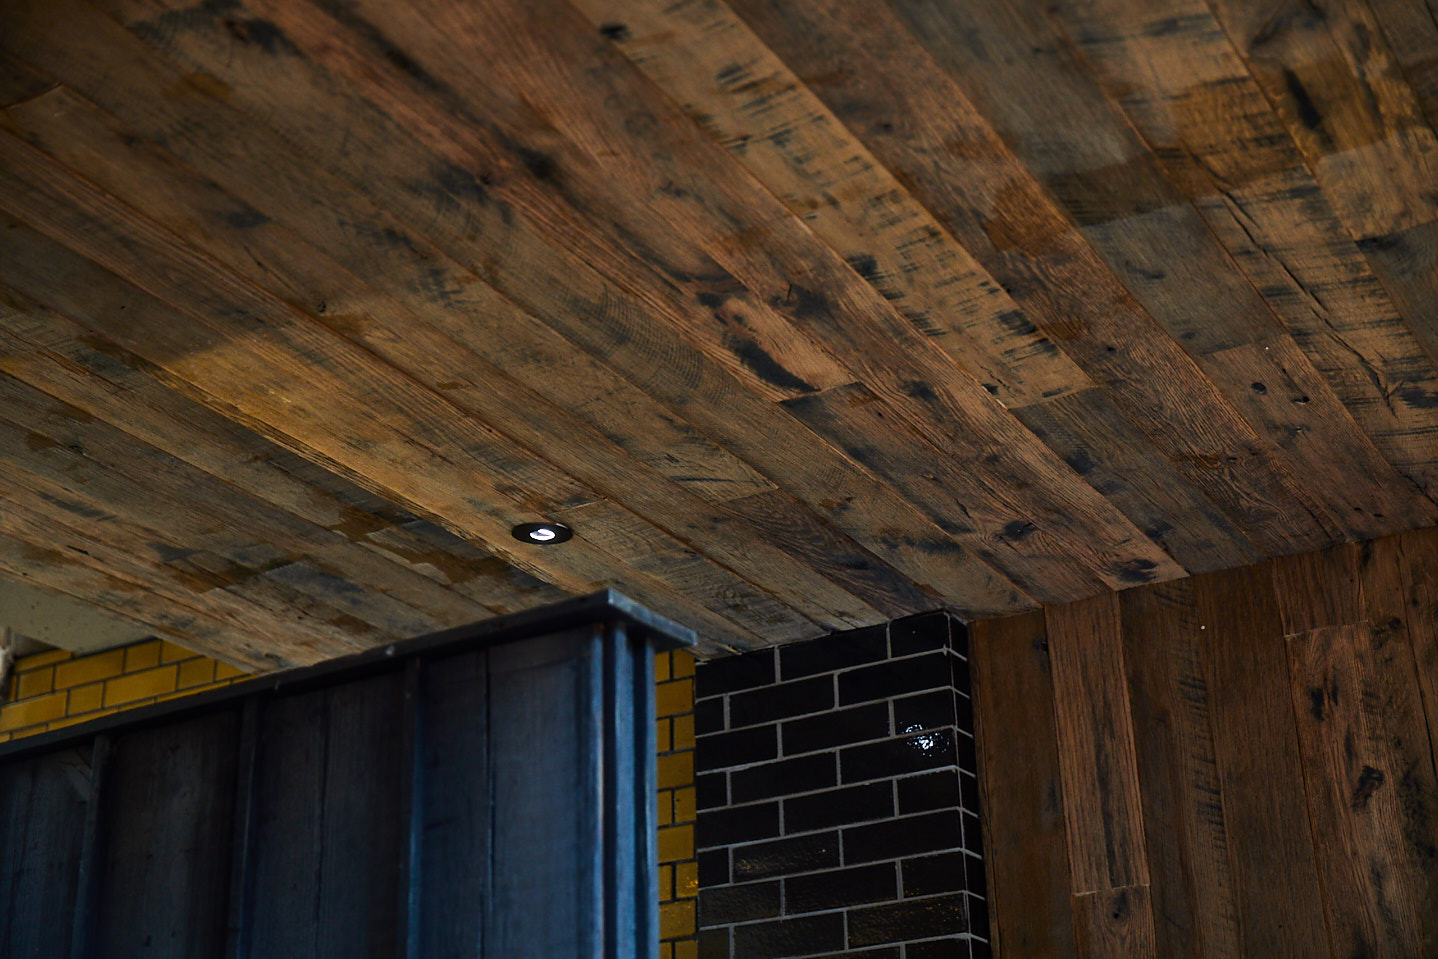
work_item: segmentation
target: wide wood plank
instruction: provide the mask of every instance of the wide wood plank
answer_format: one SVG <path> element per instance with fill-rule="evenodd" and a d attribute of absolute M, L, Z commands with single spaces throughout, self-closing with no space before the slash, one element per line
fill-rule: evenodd
<path fill-rule="evenodd" d="M 979 748 L 989 906 L 996 951 L 1036 959 L 1059 959 L 1074 954 L 1074 918 L 1071 910 L 1069 855 L 1064 816 L 1064 787 L 1060 770 L 1053 700 L 1053 677 L 1043 612 L 976 622 L 969 625 L 976 726 Z"/>
<path fill-rule="evenodd" d="M 0 946 L 8 956 L 35 956 L 51 954 L 65 937 L 74 908 L 85 813 L 90 798 L 88 755 L 77 750 L 8 764 L 0 775 L 0 903 Z"/>
<path fill-rule="evenodd" d="M 1125 592 L 1121 597 L 1124 661 L 1126 665 L 1147 842 L 1157 953 L 1166 957 L 1239 956 L 1239 920 L 1228 837 L 1223 815 L 1223 793 L 1215 752 L 1206 635 L 1193 596 L 1192 579 Z"/>
<path fill-rule="evenodd" d="M 1125 672 L 1118 596 L 1110 594 L 1044 611 L 1052 657 L 1057 741 L 1064 788 L 1064 810 L 1069 847 L 1072 890 L 1075 895 L 1113 891 L 1127 886 L 1148 885 L 1149 875 L 1131 710 Z"/>
<path fill-rule="evenodd" d="M 1386 711 L 1387 700 L 1416 692 L 1416 677 L 1411 669 L 1378 668 L 1371 631 L 1365 625 L 1325 627 L 1288 637 L 1293 708 L 1297 719 L 1305 782 L 1330 932 L 1336 953 L 1416 957 L 1429 954 L 1438 942 L 1438 867 L 1433 842 L 1438 791 L 1425 731 L 1401 722 L 1412 717 Z"/>
<path fill-rule="evenodd" d="M 1299 747 L 1289 687 L 1283 625 L 1278 611 L 1268 563 L 1253 567 L 1195 577 L 1193 588 L 1199 619 L 1209 650 L 1209 688 L 1215 759 L 1222 790 L 1222 815 L 1231 856 L 1235 895 L 1240 921 L 1240 955 L 1326 956 L 1330 951 Z"/>
<path fill-rule="evenodd" d="M 1155 959 L 1160 953 L 1153 926 L 1154 920 L 1150 886 L 1134 885 L 1119 889 L 1085 893 L 1074 897 L 1076 944 L 1075 955 L 1084 959 Z"/>
<path fill-rule="evenodd" d="M 1361 581 L 1358 574 L 1359 547 L 1352 545 L 1344 545 L 1322 552 L 1273 560 L 1272 571 L 1277 607 L 1282 617 L 1284 634 L 1299 634 L 1323 627 L 1358 624 L 1366 619 Z"/>

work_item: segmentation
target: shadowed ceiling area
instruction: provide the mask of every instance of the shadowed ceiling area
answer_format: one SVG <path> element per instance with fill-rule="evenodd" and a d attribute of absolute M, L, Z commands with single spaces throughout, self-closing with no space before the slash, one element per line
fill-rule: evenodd
<path fill-rule="evenodd" d="M 1434 524 L 1438 511 L 1438 22 L 1420 0 L 1007 0 L 413 0 L 7 0 L 0 16 L 0 573 L 81 599 L 196 649 L 257 666 L 302 663 L 611 586 L 700 632 L 702 655 L 796 640 L 942 606 L 973 620 Z M 574 539 L 548 548 L 515 541 L 511 527 L 540 519 L 570 525 Z"/>

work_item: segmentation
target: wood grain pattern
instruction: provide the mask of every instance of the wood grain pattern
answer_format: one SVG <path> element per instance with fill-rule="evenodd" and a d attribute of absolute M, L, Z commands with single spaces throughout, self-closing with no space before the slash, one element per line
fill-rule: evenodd
<path fill-rule="evenodd" d="M 8 523 L 0 570 L 77 595 L 239 662 L 296 661 L 610 585 L 702 630 L 704 656 L 807 638 L 936 607 L 981 619 L 1431 526 L 1438 516 L 1438 339 L 1433 314 L 1438 27 L 1413 0 L 1329 0 L 1271 10 L 1226 0 L 1017 0 L 1002 4 L 745 0 L 421 0 L 404 6 L 370 0 L 14 0 L 0 14 L 0 369 L 44 399 L 6 411 L 5 478 L 24 510 Z M 105 467 L 76 463 L 78 514 L 50 502 L 71 464 L 25 435 L 103 449 Z M 541 518 L 571 522 L 580 533 L 560 550 L 517 545 L 512 525 Z M 262 623 L 304 623 L 293 639 L 241 625 L 247 609 Z M 60 408 L 78 409 L 97 423 L 65 426 Z M 98 553 L 55 551 L 46 536 Z M 195 550 L 178 572 L 168 550 Z"/>
<path fill-rule="evenodd" d="M 1150 886 L 1134 885 L 1118 889 L 1079 894 L 1074 897 L 1076 940 L 1076 956 L 1092 959 L 1111 957 L 1126 959 L 1148 959 L 1159 955 L 1154 934 Z"/>

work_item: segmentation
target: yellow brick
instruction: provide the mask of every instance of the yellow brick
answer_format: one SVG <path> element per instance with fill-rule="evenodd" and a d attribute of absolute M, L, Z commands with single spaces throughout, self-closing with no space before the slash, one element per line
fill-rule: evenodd
<path fill-rule="evenodd" d="M 129 673 L 151 668 L 160 665 L 161 649 L 161 644 L 159 640 L 151 640 L 130 646 L 125 649 L 125 657 L 124 672 Z"/>
<path fill-rule="evenodd" d="M 661 683 L 656 686 L 656 712 L 658 716 L 670 716 L 693 712 L 692 679 L 683 680 Z"/>
<path fill-rule="evenodd" d="M 696 818 L 696 793 L 694 787 L 677 789 L 674 795 L 674 821 L 679 822 L 693 822 Z"/>
<path fill-rule="evenodd" d="M 695 659 L 688 653 L 681 650 L 673 653 L 673 659 L 672 674 L 674 678 L 693 677 L 695 670 Z"/>
<path fill-rule="evenodd" d="M 694 935 L 696 930 L 695 919 L 695 900 L 678 900 L 673 902 L 660 904 L 660 938 L 669 939 Z"/>
<path fill-rule="evenodd" d="M 16 671 L 24 671 L 58 663 L 69 659 L 73 655 L 69 650 L 56 649 L 21 657 L 16 660 Z"/>
<path fill-rule="evenodd" d="M 248 674 L 244 671 L 227 663 L 217 662 L 215 677 L 216 681 L 243 677 Z"/>
<path fill-rule="evenodd" d="M 671 721 L 668 719 L 659 719 L 656 724 L 656 751 L 661 753 L 668 752 L 673 748 L 671 733 Z"/>
<path fill-rule="evenodd" d="M 674 866 L 669 865 L 660 865 L 658 873 L 658 892 L 660 901 L 673 899 Z"/>
<path fill-rule="evenodd" d="M 16 673 L 16 678 L 14 699 L 26 699 L 45 694 L 53 691 L 54 669 L 48 666 L 39 669 Z"/>
<path fill-rule="evenodd" d="M 74 716 L 97 710 L 103 705 L 104 683 L 95 683 L 72 688 L 69 693 L 68 714 Z"/>
<path fill-rule="evenodd" d="M 177 689 L 188 689 L 195 686 L 208 684 L 214 682 L 215 661 L 204 658 L 198 658 L 179 663 Z"/>
<path fill-rule="evenodd" d="M 6 704 L 0 711 L 0 730 L 19 730 L 27 727 L 36 726 L 65 716 L 67 695 L 63 692 L 58 692 L 35 698 Z"/>
<path fill-rule="evenodd" d="M 90 721 L 94 717 L 90 716 L 70 716 L 48 723 L 46 727 L 47 730 L 53 730 L 67 727 Z"/>
<path fill-rule="evenodd" d="M 11 738 L 12 733 L 5 732 L 0 734 L 0 743 L 8 742 Z"/>
<path fill-rule="evenodd" d="M 657 823 L 660 827 L 670 825 L 673 821 L 673 793 L 668 790 L 660 790 L 657 794 Z"/>
<path fill-rule="evenodd" d="M 658 959 L 674 959 L 673 949 L 671 944 L 661 942 L 659 946 Z"/>
<path fill-rule="evenodd" d="M 670 653 L 660 653 L 655 655 L 655 682 L 662 682 L 670 678 Z"/>
<path fill-rule="evenodd" d="M 123 674 L 124 650 L 118 649 L 77 658 L 58 664 L 55 668 L 55 688 L 60 689 L 103 680 Z"/>
<path fill-rule="evenodd" d="M 155 697 L 176 690 L 177 667 L 173 664 L 109 680 L 105 683 L 104 702 L 105 707 L 121 705 Z"/>
<path fill-rule="evenodd" d="M 693 825 L 683 825 L 658 829 L 659 862 L 671 863 L 694 858 Z"/>
<path fill-rule="evenodd" d="M 692 784 L 694 780 L 693 751 L 687 751 L 658 757 L 658 787 L 663 788 L 672 788 Z"/>
<path fill-rule="evenodd" d="M 675 898 L 693 898 L 698 896 L 699 886 L 696 861 L 676 863 L 675 871 Z"/>
<path fill-rule="evenodd" d="M 199 654 L 167 641 L 160 641 L 161 649 L 160 663 L 169 663 L 194 658 Z"/>
<path fill-rule="evenodd" d="M 692 714 L 677 716 L 673 719 L 672 744 L 672 749 L 678 750 L 691 749 L 695 748 L 694 718 Z"/>
<path fill-rule="evenodd" d="M 698 945 L 696 940 L 690 939 L 690 940 L 677 942 L 673 943 L 673 959 L 698 959 Z"/>

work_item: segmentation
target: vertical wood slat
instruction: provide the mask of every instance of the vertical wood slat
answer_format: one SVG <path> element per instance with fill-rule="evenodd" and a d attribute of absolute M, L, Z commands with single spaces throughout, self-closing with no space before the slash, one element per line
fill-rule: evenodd
<path fill-rule="evenodd" d="M 1053 709 L 1053 680 L 1043 612 L 970 624 L 973 693 L 980 753 L 981 797 L 992 935 L 997 952 L 1031 959 L 1063 959 L 1074 954 L 1074 927 L 1069 890 L 1069 864 L 1063 812 L 1064 804 Z"/>
<path fill-rule="evenodd" d="M 1355 624 L 1365 620 L 1357 563 L 1357 547 L 1350 543 L 1322 551 L 1272 560 L 1273 584 L 1285 635 L 1293 635 L 1324 627 Z"/>
<path fill-rule="evenodd" d="M 100 734 L 95 737 L 91 753 L 87 802 L 77 880 L 75 905 L 70 942 L 70 959 L 88 959 L 91 955 L 99 891 L 99 870 L 97 862 L 100 842 L 101 810 L 101 791 L 104 784 L 104 772 L 108 762 L 111 744 L 110 735 Z"/>
<path fill-rule="evenodd" d="M 632 825 L 636 864 L 640 867 L 639 882 L 635 883 L 636 897 L 634 927 L 638 932 L 640 944 L 657 944 L 660 936 L 658 858 L 658 821 L 656 803 L 647 801 L 657 782 L 657 732 L 654 654 L 647 644 L 636 643 L 622 626 L 624 641 L 619 645 L 635 662 L 629 694 L 635 710 L 635 733 L 628 742 L 636 753 L 633 766 L 634 820 Z M 647 946 L 637 959 L 650 959 L 654 946 Z"/>
<path fill-rule="evenodd" d="M 1255 956 L 1327 956 L 1329 947 L 1299 757 L 1297 732 L 1287 688 L 1287 668 L 1283 637 L 1284 627 L 1276 604 L 1270 563 L 1195 578 L 1193 588 L 1199 621 L 1207 637 L 1214 749 L 1222 791 L 1222 813 L 1228 839 L 1240 925 L 1240 954 Z"/>
<path fill-rule="evenodd" d="M 82 760 L 80 750 L 70 750 L 0 767 L 0 956 L 41 956 L 53 953 L 57 930 L 63 930 L 74 914 L 77 881 L 90 783 L 88 760 L 91 750 L 86 749 Z"/>
<path fill-rule="evenodd" d="M 1239 925 L 1213 734 L 1205 630 L 1197 617 L 1192 580 L 1182 580 L 1120 593 L 1124 645 L 1150 869 L 1157 952 L 1166 957 L 1238 956 Z"/>
<path fill-rule="evenodd" d="M 406 661 L 404 672 L 399 739 L 399 785 L 398 816 L 400 830 L 397 861 L 396 952 L 398 959 L 419 959 L 419 904 L 421 824 L 420 820 L 423 804 L 423 784 L 421 762 L 422 717 L 420 696 L 423 662 L 419 656 Z"/>
<path fill-rule="evenodd" d="M 1077 956 L 1087 959 L 1134 959 L 1158 956 L 1152 904 L 1149 885 L 1134 885 L 1114 889 L 1081 894 L 1074 897 L 1074 908 Z"/>
<path fill-rule="evenodd" d="M 227 936 L 224 956 L 228 959 L 245 959 L 249 954 L 249 930 L 253 875 L 252 871 L 256 759 L 258 746 L 260 705 L 258 698 L 248 698 L 241 707 L 240 728 L 236 760 L 230 884 L 229 889 Z"/>
<path fill-rule="evenodd" d="M 1117 595 L 1107 594 L 1097 598 L 1046 610 L 1046 622 L 1053 663 L 1054 700 L 1073 891 L 1077 895 L 1149 883 L 1131 713 L 1123 663 L 1122 635 Z"/>

